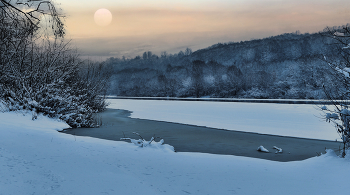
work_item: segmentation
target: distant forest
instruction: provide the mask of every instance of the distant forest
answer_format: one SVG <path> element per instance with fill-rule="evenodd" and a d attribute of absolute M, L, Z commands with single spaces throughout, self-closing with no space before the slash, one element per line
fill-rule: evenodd
<path fill-rule="evenodd" d="M 331 69 L 322 59 L 326 56 L 335 60 L 336 48 L 332 47 L 332 39 L 324 36 L 320 33 L 302 34 L 297 32 L 284 34 L 262 39 L 241 42 L 219 43 L 204 49 L 193 52 L 189 48 L 176 54 L 169 54 L 162 52 L 161 57 L 145 51 L 142 56 L 137 56 L 133 59 L 108 58 L 105 62 L 111 74 L 111 81 L 107 93 L 120 96 L 146 97 L 205 97 L 238 98 L 293 99 L 324 99 L 323 85 L 327 87 L 328 83 L 332 80 Z"/>

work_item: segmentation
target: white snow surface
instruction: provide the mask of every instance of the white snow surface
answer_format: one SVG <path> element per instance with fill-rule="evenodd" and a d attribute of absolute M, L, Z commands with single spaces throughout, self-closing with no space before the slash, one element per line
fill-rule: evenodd
<path fill-rule="evenodd" d="M 283 153 L 283 150 L 280 148 L 276 146 L 272 147 L 277 150 L 276 151 L 275 153 Z"/>
<path fill-rule="evenodd" d="M 201 101 L 175 101 L 153 100 L 138 100 L 116 99 L 109 99 L 110 104 L 108 108 L 121 109 L 132 111 L 131 118 L 136 118 L 163 121 L 209 127 L 221 129 L 242 131 L 247 132 L 253 132 L 263 134 L 297 137 L 314 139 L 329 140 L 333 141 L 340 138 L 335 129 L 332 123 L 326 123 L 326 117 L 319 107 L 314 105 L 304 104 L 286 104 L 264 103 L 217 102 Z"/>
<path fill-rule="evenodd" d="M 180 195 L 185 194 L 210 194 L 214 195 L 237 194 L 247 195 L 252 194 L 299 194 L 344 194 L 347 188 L 341 188 L 348 185 L 347 175 L 350 171 L 350 158 L 339 158 L 331 151 L 324 155 L 301 161 L 285 163 L 237 156 L 196 153 L 175 153 L 167 147 L 148 147 L 142 148 L 130 143 L 69 135 L 55 131 L 68 126 L 63 122 L 40 116 L 38 120 L 32 121 L 30 114 L 24 115 L 20 113 L 0 113 L 0 195 L 48 194 L 52 195 L 73 194 L 95 195 L 100 194 L 168 194 Z"/>
<path fill-rule="evenodd" d="M 261 146 L 258 147 L 257 151 L 269 153 L 269 152 L 266 148 L 261 145 Z"/>

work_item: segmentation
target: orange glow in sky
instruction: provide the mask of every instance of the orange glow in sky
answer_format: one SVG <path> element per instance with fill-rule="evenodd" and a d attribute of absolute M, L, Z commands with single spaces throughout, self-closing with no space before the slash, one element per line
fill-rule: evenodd
<path fill-rule="evenodd" d="M 98 1 L 82 0 L 71 1 L 61 0 L 60 5 L 66 15 L 67 34 L 77 46 L 83 55 L 98 56 L 102 59 L 109 57 L 118 57 L 125 56 L 130 58 L 149 50 L 158 55 L 162 50 L 172 54 L 189 47 L 195 50 L 206 47 L 219 42 L 233 42 L 267 37 L 299 30 L 303 33 L 320 31 L 327 26 L 337 26 L 346 24 L 350 22 L 350 13 L 348 9 L 350 5 L 350 1 L 346 0 L 220 0 L 179 0 L 175 1 L 153 0 L 136 0 L 120 1 L 102 0 Z M 94 22 L 94 13 L 101 8 L 107 8 L 114 17 L 110 25 L 100 26 Z"/>

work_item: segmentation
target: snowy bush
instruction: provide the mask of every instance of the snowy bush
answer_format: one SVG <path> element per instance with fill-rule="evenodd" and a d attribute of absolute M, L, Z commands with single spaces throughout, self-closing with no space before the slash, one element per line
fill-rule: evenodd
<path fill-rule="evenodd" d="M 106 106 L 104 97 L 100 96 L 103 92 L 105 82 L 101 78 L 99 82 L 90 81 L 91 75 L 81 74 L 84 64 L 78 60 L 76 54 L 68 49 L 62 48 L 50 48 L 54 50 L 59 49 L 60 53 L 58 57 L 60 60 L 51 58 L 39 60 L 46 57 L 51 50 L 45 47 L 36 51 L 37 60 L 34 67 L 25 67 L 29 64 L 22 64 L 23 68 L 15 74 L 8 73 L 9 78 L 5 78 L 0 81 L 2 85 L 2 94 L 0 95 L 4 102 L 6 102 L 10 111 L 12 110 L 27 109 L 38 113 L 42 113 L 51 117 L 58 117 L 65 121 L 72 127 L 94 127 L 92 114 L 103 110 Z M 47 66 L 47 61 L 50 61 L 50 67 Z M 56 45 L 55 47 L 63 47 L 63 45 Z M 14 80 L 11 78 L 20 78 Z M 19 79 L 21 78 L 29 78 L 27 79 Z M 27 68 L 30 70 L 25 70 Z"/>
<path fill-rule="evenodd" d="M 64 40 L 64 25 L 61 20 L 61 16 L 56 10 L 52 1 L 37 1 L 29 0 L 25 5 L 18 1 L 5 3 L 0 10 L 0 98 L 6 106 L 8 110 L 20 110 L 24 109 L 32 111 L 34 120 L 38 112 L 51 117 L 58 117 L 66 122 L 73 127 L 94 127 L 93 113 L 103 110 L 106 105 L 102 96 L 107 77 L 97 70 L 100 69 L 92 67 L 90 62 L 82 62 L 78 57 L 78 53 L 74 50 L 70 48 L 69 42 Z M 51 18 L 43 23 L 40 20 L 43 16 Z"/>

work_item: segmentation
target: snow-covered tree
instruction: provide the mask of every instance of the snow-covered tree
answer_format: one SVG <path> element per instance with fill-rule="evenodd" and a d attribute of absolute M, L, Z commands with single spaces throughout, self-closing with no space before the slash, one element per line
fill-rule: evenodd
<path fill-rule="evenodd" d="M 324 56 L 324 59 L 333 70 L 332 75 L 333 73 L 334 82 L 328 87 L 323 87 L 328 99 L 332 102 L 332 106 L 324 106 L 321 108 L 326 114 L 326 121 L 334 123 L 337 131 L 339 134 L 343 143 L 342 157 L 345 157 L 346 153 L 346 150 L 350 148 L 350 111 L 349 107 L 350 93 L 350 79 L 349 75 L 350 71 L 350 23 L 341 27 L 326 28 L 322 34 L 332 39 L 331 43 L 334 47 L 334 56 Z"/>
<path fill-rule="evenodd" d="M 87 68 L 88 71 L 83 71 L 86 67 L 85 63 L 79 60 L 77 51 L 70 47 L 69 42 L 64 40 L 65 31 L 62 20 L 63 16 L 58 13 L 55 6 L 51 0 L 43 1 L 39 0 L 13 1 L 0 0 L 0 97 L 9 110 L 27 109 L 33 111 L 33 120 L 38 112 L 53 117 L 58 117 L 64 120 L 73 127 L 80 127 L 85 126 L 90 127 L 94 126 L 93 113 L 103 110 L 105 106 L 104 98 L 100 96 L 104 85 L 106 83 L 104 79 L 100 79 L 99 82 L 91 82 L 91 79 L 101 74 L 100 72 L 91 72 L 92 68 Z"/>

